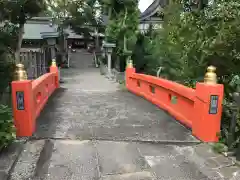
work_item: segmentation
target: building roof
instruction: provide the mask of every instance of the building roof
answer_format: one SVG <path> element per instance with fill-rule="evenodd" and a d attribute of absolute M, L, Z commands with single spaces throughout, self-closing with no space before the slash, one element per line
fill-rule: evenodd
<path fill-rule="evenodd" d="M 36 40 L 40 39 L 47 38 L 46 34 L 48 33 L 53 34 L 56 36 L 58 36 L 57 29 L 54 25 L 52 28 L 49 24 L 45 24 L 27 23 L 24 26 L 24 32 L 23 39 L 38 39 Z M 44 38 L 43 35 L 43 34 L 45 34 Z"/>
<path fill-rule="evenodd" d="M 34 52 L 42 52 L 42 49 L 40 48 L 36 48 L 30 47 L 32 48 L 29 47 L 27 48 L 21 48 L 21 53 Z"/>
<path fill-rule="evenodd" d="M 23 39 L 28 40 L 39 40 L 47 38 L 58 37 L 59 34 L 57 28 L 58 30 L 58 26 L 54 24 L 52 24 L 52 18 L 50 17 L 33 17 L 25 23 L 24 28 L 24 30 Z M 82 39 L 84 35 L 80 35 L 76 33 L 69 27 L 64 30 L 64 31 L 67 35 L 68 33 L 68 39 Z M 108 16 L 104 15 L 102 15 L 102 19 L 103 25 L 107 25 L 108 21 Z M 100 38 L 101 37 L 105 36 L 103 34 L 99 34 Z M 3 26 L 4 24 L 5 23 L 0 23 L 0 26 Z M 96 34 L 92 33 L 91 35 L 93 36 Z"/>
<path fill-rule="evenodd" d="M 64 28 L 64 33 L 68 34 L 67 38 L 70 39 L 81 39 L 84 37 L 81 35 L 77 34 L 69 27 L 65 29 Z"/>
<path fill-rule="evenodd" d="M 57 26 L 52 24 L 51 19 L 53 18 L 47 17 L 35 17 L 26 22 L 26 23 L 24 26 L 24 32 L 23 39 L 35 39 L 37 40 L 46 38 L 51 37 L 57 37 L 58 35 Z"/>
<path fill-rule="evenodd" d="M 160 9 L 158 8 L 163 8 L 168 4 L 169 0 L 154 0 L 152 4 L 142 13 L 141 13 L 140 17 L 140 21 L 143 21 L 152 16 Z"/>
<path fill-rule="evenodd" d="M 74 30 L 73 30 L 69 27 L 65 29 L 64 30 L 64 34 L 65 32 L 68 36 L 66 37 L 69 39 L 82 39 L 85 37 L 82 35 L 80 35 L 74 32 Z M 99 37 L 104 37 L 104 34 L 100 33 L 98 33 Z M 96 33 L 90 33 L 91 36 L 95 36 L 98 34 Z"/>
<path fill-rule="evenodd" d="M 93 32 L 95 33 L 90 33 L 91 37 L 92 35 L 93 37 L 98 35 L 100 37 L 105 37 L 105 35 L 101 33 L 99 33 Z"/>

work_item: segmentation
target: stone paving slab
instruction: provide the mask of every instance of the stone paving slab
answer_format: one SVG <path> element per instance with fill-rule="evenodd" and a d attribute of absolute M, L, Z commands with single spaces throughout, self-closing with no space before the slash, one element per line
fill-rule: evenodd
<path fill-rule="evenodd" d="M 0 152 L 0 180 L 7 180 L 9 174 L 11 170 L 11 169 L 16 161 L 18 157 L 21 153 L 23 149 L 25 141 L 17 141 L 9 146 L 8 148 L 4 149 Z"/>
<path fill-rule="evenodd" d="M 98 150 L 99 162 L 100 168 L 102 176 L 119 174 L 123 174 L 134 173 L 149 169 L 149 165 L 145 162 L 144 158 L 140 156 L 136 147 L 131 144 L 122 142 L 113 142 L 101 141 L 97 141 L 96 146 L 97 152 Z"/>
<path fill-rule="evenodd" d="M 210 172 L 212 171 L 217 173 L 219 177 L 222 177 L 219 179 L 226 180 L 236 180 L 240 179 L 240 166 L 236 164 L 236 162 L 232 159 L 228 157 L 226 157 L 221 154 L 215 153 L 212 149 L 211 145 L 209 144 L 200 144 L 198 145 L 193 147 L 193 149 L 188 149 L 184 148 L 180 149 L 181 154 L 186 154 L 188 155 L 188 159 L 192 159 L 194 158 L 201 170 L 207 174 L 209 173 L 209 170 L 206 170 L 202 164 L 209 165 L 207 166 L 210 170 Z"/>
<path fill-rule="evenodd" d="M 55 141 L 54 148 L 51 159 L 49 164 L 48 173 L 45 177 L 44 180 L 88 180 L 99 179 L 98 176 L 96 155 L 94 147 L 90 141 Z"/>
<path fill-rule="evenodd" d="M 26 143 L 23 147 L 23 151 L 17 159 L 16 163 L 11 167 L 12 171 L 10 180 L 67 180 L 122 180 L 159 180 L 163 179 L 176 180 L 239 180 L 240 176 L 240 169 L 231 159 L 218 154 L 214 153 L 208 144 L 190 145 L 173 145 L 129 142 L 103 141 L 57 140 L 33 140 Z M 3 170 L 9 162 L 1 161 L 0 166 Z M 8 178 L 8 174 L 2 174 L 1 180 Z"/>
<path fill-rule="evenodd" d="M 208 177 L 202 173 L 199 169 L 198 165 L 194 164 L 194 161 L 190 161 L 185 157 L 187 156 L 180 154 L 177 150 L 176 152 L 175 148 L 180 146 L 166 145 L 160 145 L 142 144 L 138 144 L 138 147 L 139 151 L 148 163 L 154 172 L 155 172 L 157 179 L 162 180 L 208 180 Z"/>
<path fill-rule="evenodd" d="M 32 179 L 35 173 L 36 167 L 37 167 L 37 163 L 40 157 L 40 154 L 43 149 L 45 142 L 44 140 L 40 140 L 38 141 L 31 141 L 29 142 L 25 145 L 23 150 L 15 165 L 14 166 L 12 174 L 11 172 L 10 180 L 31 179 Z"/>
<path fill-rule="evenodd" d="M 163 145 L 144 143 L 146 144 L 138 144 L 137 146 L 142 157 L 143 156 L 156 174 L 158 179 L 169 179 L 170 177 L 177 180 L 180 179 L 194 179 L 227 180 L 235 180 L 240 179 L 240 168 L 231 159 L 220 154 L 214 152 L 209 144 L 202 144 L 190 146 Z M 175 172 L 172 174 L 168 173 L 170 172 Z"/>
<path fill-rule="evenodd" d="M 154 179 L 151 174 L 150 172 L 135 172 L 137 173 L 132 173 L 120 175 L 114 175 L 104 176 L 100 179 L 103 180 L 152 180 Z"/>
<path fill-rule="evenodd" d="M 199 142 L 191 134 L 191 132 L 168 115 L 163 111 L 145 100 L 134 95 L 128 92 L 117 91 L 108 93 L 104 92 L 83 92 L 85 91 L 74 92 L 67 89 L 63 90 L 56 92 L 55 97 L 51 98 L 38 120 L 38 130 L 36 134 L 37 137 L 50 137 L 73 138 L 90 139 L 96 137 L 103 139 L 115 139 L 122 140 L 127 139 L 131 140 L 174 141 L 192 141 Z"/>

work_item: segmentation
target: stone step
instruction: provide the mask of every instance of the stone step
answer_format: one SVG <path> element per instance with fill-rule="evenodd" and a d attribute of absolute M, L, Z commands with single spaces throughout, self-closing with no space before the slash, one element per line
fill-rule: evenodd
<path fill-rule="evenodd" d="M 235 166 L 235 163 L 227 158 L 213 152 L 209 146 L 205 144 L 191 145 L 174 145 L 130 142 L 125 142 L 89 140 L 47 139 L 45 140 L 31 140 L 26 143 L 14 144 L 8 148 L 8 151 L 0 155 L 0 180 L 94 180 L 141 180 L 170 179 L 177 180 L 182 179 L 197 180 L 203 179 L 207 180 L 214 179 L 220 179 L 223 177 L 226 179 L 239 179 L 239 167 Z"/>
<path fill-rule="evenodd" d="M 9 180 L 32 180 L 35 175 L 37 172 L 37 168 L 41 162 L 38 161 L 42 158 L 40 158 L 46 150 L 50 146 L 49 143 L 51 143 L 47 140 L 40 140 L 36 141 L 31 141 L 26 143 L 17 161 L 12 169 L 12 173 L 10 175 Z"/>
<path fill-rule="evenodd" d="M 7 180 L 8 178 L 8 176 L 12 170 L 12 168 L 16 162 L 24 147 L 24 145 L 25 141 L 16 141 L 7 148 L 0 151 L 0 180 Z"/>

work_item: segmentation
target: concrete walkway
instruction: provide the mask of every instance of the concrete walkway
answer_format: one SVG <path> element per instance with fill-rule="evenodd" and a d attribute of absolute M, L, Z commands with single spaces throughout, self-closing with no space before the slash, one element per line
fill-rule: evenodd
<path fill-rule="evenodd" d="M 200 144 L 191 134 L 191 131 L 184 127 L 163 111 L 141 98 L 119 88 L 118 84 L 110 81 L 103 76 L 100 75 L 99 70 L 92 66 L 92 56 L 84 51 L 73 54 L 73 59 L 71 63 L 71 68 L 62 70 L 61 74 L 65 82 L 61 84 L 61 88 L 55 93 L 49 101 L 37 122 L 37 131 L 33 138 L 23 145 L 23 150 L 12 168 L 10 180 L 25 180 L 29 179 L 36 180 L 151 180 L 155 179 L 162 180 L 202 180 L 215 179 L 219 180 L 225 178 L 220 171 L 230 167 L 234 167 L 228 177 L 229 180 L 234 171 L 237 176 L 238 169 L 231 160 L 222 159 L 222 165 L 218 159 L 223 157 L 212 153 L 208 146 Z"/>

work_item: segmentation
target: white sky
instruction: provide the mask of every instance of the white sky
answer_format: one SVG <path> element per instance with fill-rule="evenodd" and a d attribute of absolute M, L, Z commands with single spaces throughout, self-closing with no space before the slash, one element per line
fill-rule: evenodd
<path fill-rule="evenodd" d="M 139 3 L 139 8 L 141 11 L 142 12 L 148 8 L 149 6 L 153 1 L 154 0 L 140 0 Z"/>

